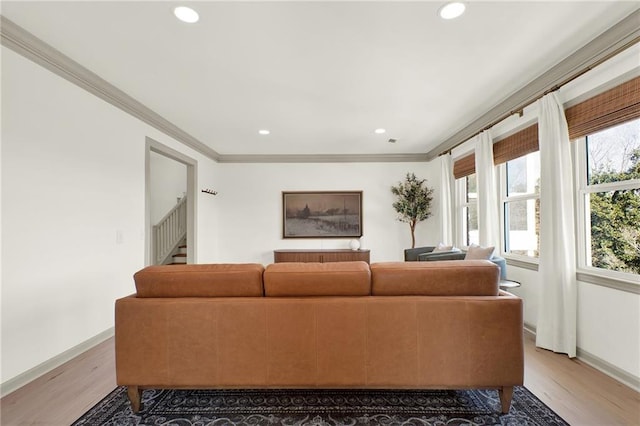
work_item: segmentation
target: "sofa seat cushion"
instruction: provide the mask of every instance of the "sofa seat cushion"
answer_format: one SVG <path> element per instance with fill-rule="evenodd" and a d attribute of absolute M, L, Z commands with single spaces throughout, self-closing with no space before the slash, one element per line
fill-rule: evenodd
<path fill-rule="evenodd" d="M 260 264 L 249 263 L 247 264 L 207 264 L 165 265 L 149 266 L 137 272 L 134 277 L 138 297 L 149 298 L 194 297 L 263 297 L 263 286 L 262 277 L 264 270 L 264 266 Z"/>
<path fill-rule="evenodd" d="M 372 289 L 372 296 L 405 296 L 409 295 L 432 296 L 498 296 L 500 267 L 489 261 L 483 260 L 452 260 L 450 261 L 416 262 L 395 262 L 375 263 L 371 265 Z"/>
<path fill-rule="evenodd" d="M 358 261 L 353 262 L 307 263 L 286 262 L 271 264 L 266 267 L 264 274 L 264 280 L 265 296 L 278 297 L 325 296 L 370 296 L 370 269 L 366 262 Z"/>

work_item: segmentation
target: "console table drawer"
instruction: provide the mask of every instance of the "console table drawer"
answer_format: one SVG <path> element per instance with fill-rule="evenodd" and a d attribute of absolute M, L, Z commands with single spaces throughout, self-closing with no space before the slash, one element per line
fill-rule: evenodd
<path fill-rule="evenodd" d="M 329 249 L 324 250 L 274 250 L 274 263 L 287 262 L 317 262 L 321 263 L 332 262 L 361 261 L 370 262 L 370 250 Z"/>

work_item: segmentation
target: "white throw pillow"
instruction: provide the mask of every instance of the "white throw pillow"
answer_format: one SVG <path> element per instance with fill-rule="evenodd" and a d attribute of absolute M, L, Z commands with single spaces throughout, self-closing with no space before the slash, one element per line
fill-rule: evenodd
<path fill-rule="evenodd" d="M 442 244 L 444 243 L 439 243 L 437 247 L 431 252 L 433 253 L 440 252 L 451 251 L 453 248 L 453 246 L 449 246 Z"/>
<path fill-rule="evenodd" d="M 465 258 L 465 260 L 488 260 L 492 258 L 493 254 L 495 248 L 493 246 L 484 248 L 473 244 L 468 248 Z"/>

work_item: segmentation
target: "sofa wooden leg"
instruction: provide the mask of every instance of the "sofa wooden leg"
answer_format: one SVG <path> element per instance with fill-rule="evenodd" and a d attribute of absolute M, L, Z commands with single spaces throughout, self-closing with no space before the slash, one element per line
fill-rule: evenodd
<path fill-rule="evenodd" d="M 139 413 L 141 406 L 141 400 L 142 390 L 137 386 L 127 386 L 127 392 L 130 402 L 133 413 Z"/>
<path fill-rule="evenodd" d="M 513 386 L 506 386 L 498 389 L 501 404 L 502 414 L 506 414 L 509 412 L 513 393 Z"/>

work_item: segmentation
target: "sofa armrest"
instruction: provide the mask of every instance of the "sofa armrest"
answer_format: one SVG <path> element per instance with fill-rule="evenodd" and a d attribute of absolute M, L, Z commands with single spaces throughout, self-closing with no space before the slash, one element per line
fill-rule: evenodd
<path fill-rule="evenodd" d="M 427 246 L 423 247 L 419 247 L 410 249 L 405 249 L 404 252 L 404 261 L 417 261 L 420 254 L 428 253 L 432 252 L 435 248 L 435 246 Z"/>
<path fill-rule="evenodd" d="M 433 253 L 425 253 L 418 255 L 418 261 L 430 261 L 453 260 L 465 260 L 466 253 L 459 251 L 450 250 L 450 251 L 437 252 Z"/>

